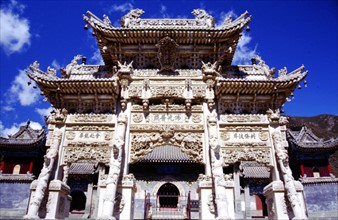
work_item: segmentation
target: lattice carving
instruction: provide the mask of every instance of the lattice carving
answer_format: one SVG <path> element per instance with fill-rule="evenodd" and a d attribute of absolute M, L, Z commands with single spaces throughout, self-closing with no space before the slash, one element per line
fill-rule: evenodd
<path fill-rule="evenodd" d="M 133 163 L 138 161 L 151 152 L 157 146 L 168 144 L 175 146 L 179 146 L 183 152 L 187 154 L 191 159 L 198 163 L 202 163 L 202 148 L 203 150 L 202 141 L 202 133 L 194 133 L 190 132 L 184 133 L 175 131 L 175 126 L 173 125 L 171 126 L 162 126 L 159 130 L 159 132 L 155 132 L 145 133 L 135 132 L 131 134 L 131 153 L 130 162 Z"/>

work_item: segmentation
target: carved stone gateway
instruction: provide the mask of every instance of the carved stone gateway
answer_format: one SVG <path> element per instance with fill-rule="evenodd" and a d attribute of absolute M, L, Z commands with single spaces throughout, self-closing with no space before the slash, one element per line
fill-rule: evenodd
<path fill-rule="evenodd" d="M 34 62 L 27 73 L 36 83 L 55 109 L 47 121 L 49 133 L 46 144 L 49 148 L 41 174 L 32 184 L 30 201 L 25 218 L 66 218 L 71 210 L 73 218 L 120 219 L 147 219 L 158 216 L 170 219 L 180 218 L 193 219 L 242 219 L 254 216 L 250 207 L 252 182 L 268 206 L 262 203 L 270 218 L 277 219 L 292 218 L 307 219 L 301 184 L 293 179 L 286 152 L 288 146 L 285 140 L 287 119 L 281 115 L 279 110 L 298 84 L 307 74 L 303 66 L 290 73 L 281 70 L 278 77 L 274 78 L 275 69 L 269 67 L 260 56 L 253 57 L 253 65 L 231 66 L 240 34 L 250 21 L 252 17 L 246 12 L 234 20 L 228 17 L 222 28 L 215 27 L 215 19 L 204 10 L 200 9 L 193 10 L 194 19 L 142 19 L 143 9 L 134 9 L 121 18 L 121 28 L 113 27 L 107 15 L 101 19 L 89 12 L 84 17 L 85 22 L 93 29 L 105 66 L 77 64 L 83 56 L 77 54 L 66 68 L 61 68 L 62 78 L 57 78 L 55 70 L 48 68 L 46 73 L 39 69 L 39 62 Z M 86 202 L 79 212 L 72 212 L 77 196 L 79 192 Z M 249 169 L 265 171 L 258 181 L 250 176 Z M 244 167 L 246 163 L 255 164 L 248 168 Z M 260 216 L 266 214 L 261 211 Z"/>

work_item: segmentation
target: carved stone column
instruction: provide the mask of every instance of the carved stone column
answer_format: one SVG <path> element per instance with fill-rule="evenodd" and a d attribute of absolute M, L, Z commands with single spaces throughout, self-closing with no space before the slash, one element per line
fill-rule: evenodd
<path fill-rule="evenodd" d="M 110 166 L 109 172 L 106 181 L 106 188 L 104 197 L 103 202 L 103 206 L 102 213 L 100 217 L 106 219 L 115 219 L 113 215 L 115 200 L 117 186 L 121 169 L 121 160 L 124 143 L 127 120 L 126 116 L 122 113 L 118 117 L 117 126 L 115 131 L 114 146 L 114 150 L 111 151 Z M 117 152 L 117 158 L 115 158 L 115 152 Z"/>
<path fill-rule="evenodd" d="M 136 181 L 133 174 L 127 174 L 129 175 L 124 175 L 122 179 L 122 197 L 120 202 L 119 209 L 120 214 L 119 219 L 124 220 L 126 220 L 133 219 L 134 205 L 134 197 L 136 189 L 135 181 Z"/>
<path fill-rule="evenodd" d="M 299 198 L 296 187 L 292 172 L 289 166 L 288 156 L 287 152 L 282 143 L 282 140 L 280 132 L 276 132 L 271 135 L 272 136 L 274 143 L 276 155 L 278 163 L 283 179 L 287 197 L 288 200 L 291 205 L 294 217 L 293 219 L 307 219 L 305 207 L 301 205 L 305 203 L 304 202 L 299 199 L 304 199 L 303 197 Z"/>
<path fill-rule="evenodd" d="M 37 186 L 34 193 L 31 194 L 30 202 L 28 208 L 27 214 L 23 217 L 29 219 L 37 219 L 39 218 L 39 214 L 38 212 L 41 205 L 42 199 L 44 198 L 48 184 L 50 176 L 54 167 L 54 164 L 58 154 L 58 149 L 61 141 L 62 133 L 59 131 L 54 131 L 53 140 L 51 141 L 52 143 L 50 149 L 49 148 L 44 158 L 44 162 L 43 167 L 39 176 L 36 182 Z"/>
<path fill-rule="evenodd" d="M 211 177 L 206 175 L 200 174 L 198 180 L 198 189 L 200 208 L 200 219 L 215 219 L 216 207 L 215 208 L 213 189 L 212 179 Z"/>
<path fill-rule="evenodd" d="M 217 116 L 214 112 L 208 116 L 208 126 L 209 142 L 211 157 L 211 163 L 213 179 L 214 179 L 215 200 L 217 211 L 217 219 L 234 219 L 234 204 L 233 206 L 234 201 L 233 197 L 234 197 L 233 186 L 232 189 L 232 196 L 227 191 L 227 181 L 225 180 L 225 176 L 223 172 L 223 168 L 224 160 L 220 147 L 218 136 L 217 125 Z M 226 176 L 228 181 L 232 176 L 232 174 Z"/>

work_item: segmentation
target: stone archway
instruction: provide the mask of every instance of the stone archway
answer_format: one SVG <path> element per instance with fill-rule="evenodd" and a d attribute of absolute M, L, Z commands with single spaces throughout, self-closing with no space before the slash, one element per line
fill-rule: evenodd
<path fill-rule="evenodd" d="M 158 201 L 160 209 L 161 208 L 177 208 L 178 203 L 180 194 L 179 191 L 179 190 L 174 184 L 170 183 L 164 183 L 159 189 L 157 193 Z"/>

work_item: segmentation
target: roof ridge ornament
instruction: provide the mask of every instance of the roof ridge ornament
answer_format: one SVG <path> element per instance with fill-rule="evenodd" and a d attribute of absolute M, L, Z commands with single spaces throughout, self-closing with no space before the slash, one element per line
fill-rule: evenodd
<path fill-rule="evenodd" d="M 62 78 L 69 78 L 71 73 L 74 68 L 75 67 L 79 65 L 78 62 L 83 56 L 81 55 L 76 55 L 71 62 L 72 63 L 70 63 L 65 67 L 67 68 L 62 68 L 60 69 Z"/>
<path fill-rule="evenodd" d="M 134 9 L 122 17 L 120 21 L 121 27 L 126 28 L 128 28 L 132 26 L 137 26 L 140 22 L 140 16 L 144 14 L 144 11 L 141 9 Z"/>
<path fill-rule="evenodd" d="M 256 69 L 261 69 L 264 73 L 268 79 L 269 79 L 273 78 L 276 71 L 276 68 L 272 67 L 271 69 L 259 55 L 255 55 L 251 60 L 254 67 L 256 67 Z"/>

